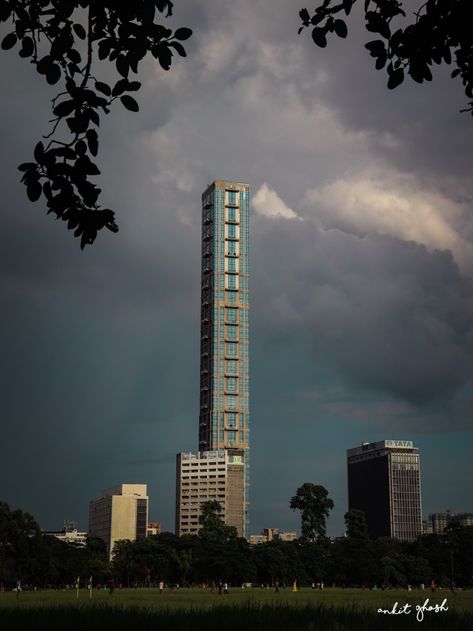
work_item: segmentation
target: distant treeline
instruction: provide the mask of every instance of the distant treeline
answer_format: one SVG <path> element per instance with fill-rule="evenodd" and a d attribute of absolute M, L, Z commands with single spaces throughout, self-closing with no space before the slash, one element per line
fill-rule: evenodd
<path fill-rule="evenodd" d="M 244 582 L 272 585 L 276 581 L 290 586 L 295 579 L 300 586 L 323 581 L 328 586 L 403 586 L 424 584 L 429 587 L 433 579 L 437 585 L 464 587 L 473 587 L 473 528 L 454 525 L 443 535 L 423 535 L 411 544 L 386 538 L 374 539 L 353 536 L 332 541 L 326 538 L 313 542 L 303 538 L 290 542 L 276 541 L 250 546 L 246 540 L 238 537 L 229 529 L 214 531 L 204 528 L 200 536 L 177 536 L 166 533 L 133 542 L 123 541 L 116 543 L 113 563 L 108 562 L 104 543 L 99 539 L 89 538 L 86 546 L 80 547 L 43 534 L 32 516 L 19 510 L 11 511 L 6 503 L 0 503 L 0 580 L 6 588 L 14 586 L 19 579 L 22 584 L 40 587 L 73 584 L 79 576 L 83 585 L 92 576 L 94 584 L 104 584 L 112 579 L 126 586 L 156 585 L 162 580 L 169 584 L 187 585 L 225 581 L 237 586 Z"/>

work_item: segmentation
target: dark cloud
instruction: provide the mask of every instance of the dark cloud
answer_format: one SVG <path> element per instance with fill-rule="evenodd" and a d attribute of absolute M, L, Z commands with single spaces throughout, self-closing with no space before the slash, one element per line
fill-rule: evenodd
<path fill-rule="evenodd" d="M 266 334 L 271 330 L 276 341 L 281 332 L 298 337 L 304 331 L 306 342 L 313 348 L 314 362 L 332 365 L 346 381 L 357 387 L 382 390 L 403 400 L 417 403 L 450 397 L 472 379 L 473 366 L 471 281 L 461 275 L 451 253 L 444 251 L 428 251 L 425 246 L 391 237 L 373 234 L 362 238 L 339 230 L 322 231 L 305 221 L 257 219 L 254 232 L 256 257 L 264 261 L 266 270 L 256 267 L 254 280 L 256 317 L 267 323 Z"/>
<path fill-rule="evenodd" d="M 252 415 L 252 532 L 266 526 L 296 528 L 297 518 L 286 505 L 299 484 L 307 480 L 325 484 L 337 502 L 331 533 L 341 532 L 346 499 L 345 449 L 359 442 L 387 437 L 414 438 L 425 451 L 426 511 L 455 505 L 464 511 L 472 462 L 466 458 L 472 407 L 471 199 L 471 118 L 456 113 L 464 101 L 461 89 L 441 70 L 432 85 L 406 84 L 388 93 L 383 74 L 375 71 L 363 45 L 367 35 L 351 20 L 351 38 L 332 41 L 325 51 L 315 48 L 308 33 L 297 37 L 299 5 L 281 0 L 224 0 L 218 3 L 177 1 L 172 24 L 194 28 L 186 59 L 178 59 L 169 74 L 150 62 L 143 68 L 139 113 L 133 116 L 117 107 L 102 121 L 99 160 L 103 204 L 116 210 L 121 232 L 100 235 L 95 245 L 83 252 L 64 225 L 46 216 L 42 206 L 28 202 L 16 170 L 48 127 L 51 88 L 12 52 L 0 56 L 5 89 L 0 107 L 2 187 L 0 246 L 2 291 L 0 296 L 2 431 L 0 455 L 5 472 L 2 498 L 35 514 L 45 528 L 59 527 L 65 518 L 75 518 L 86 528 L 88 501 L 112 484 L 129 481 L 149 483 L 153 517 L 172 529 L 174 509 L 174 453 L 197 447 L 200 250 L 200 193 L 216 177 L 249 181 L 252 192 L 263 191 L 252 227 L 251 403 Z M 439 472 L 432 457 L 445 441 L 446 466 Z M 305 220 L 277 219 L 286 206 Z"/>

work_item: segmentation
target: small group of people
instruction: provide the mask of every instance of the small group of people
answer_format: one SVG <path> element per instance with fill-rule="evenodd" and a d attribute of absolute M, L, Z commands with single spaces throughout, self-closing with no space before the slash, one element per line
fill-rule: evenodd
<path fill-rule="evenodd" d="M 218 593 L 221 594 L 228 594 L 229 592 L 229 587 L 227 582 L 218 581 Z"/>

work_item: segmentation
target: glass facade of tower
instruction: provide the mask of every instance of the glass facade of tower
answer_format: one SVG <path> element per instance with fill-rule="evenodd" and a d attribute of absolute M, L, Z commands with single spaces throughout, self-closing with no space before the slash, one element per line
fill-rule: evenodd
<path fill-rule="evenodd" d="M 201 293 L 201 337 L 199 451 L 226 449 L 236 464 L 243 462 L 245 470 L 245 516 L 248 506 L 249 423 L 249 188 L 247 184 L 217 180 L 202 194 L 202 260 Z"/>

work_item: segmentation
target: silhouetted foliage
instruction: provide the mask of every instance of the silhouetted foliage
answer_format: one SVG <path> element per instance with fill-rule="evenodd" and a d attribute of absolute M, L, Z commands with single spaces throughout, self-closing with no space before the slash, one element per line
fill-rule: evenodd
<path fill-rule="evenodd" d="M 21 576 L 30 576 L 34 574 L 36 561 L 40 551 L 41 535 L 39 526 L 31 515 L 20 510 L 11 510 L 8 504 L 0 501 L 0 570 L 1 578 L 5 581 L 16 581 Z"/>
<path fill-rule="evenodd" d="M 326 520 L 334 506 L 333 502 L 328 496 L 328 492 L 323 486 L 310 483 L 305 483 L 297 489 L 296 494 L 290 499 L 290 509 L 301 511 L 301 533 L 303 537 L 311 541 L 325 537 L 326 529 Z"/>
<path fill-rule="evenodd" d="M 169 0 L 134 0 L 130 2 L 118 2 L 111 0 L 0 0 L 0 22 L 11 22 L 12 30 L 2 39 L 1 46 L 5 51 L 17 47 L 19 56 L 29 60 L 51 85 L 63 82 L 63 88 L 52 101 L 53 109 L 52 130 L 44 137 L 48 143 L 38 142 L 34 151 L 34 160 L 19 166 L 29 199 L 34 202 L 44 195 L 49 212 L 67 222 L 67 228 L 74 231 L 74 235 L 81 238 L 81 249 L 95 240 L 98 231 L 105 227 L 114 232 L 118 231 L 113 210 L 99 207 L 98 199 L 101 191 L 89 178 L 101 174 L 94 160 L 98 153 L 99 140 L 97 131 L 102 113 L 108 114 L 114 101 L 119 100 L 126 109 L 135 112 L 139 109 L 138 103 L 130 93 L 139 90 L 141 83 L 131 79 L 129 75 L 138 73 L 140 63 L 149 52 L 166 71 L 171 67 L 173 52 L 186 56 L 182 42 L 192 35 L 191 29 L 181 27 L 174 32 L 155 21 L 157 12 L 165 13 L 166 17 L 172 14 L 173 3 Z M 112 86 L 96 78 L 95 69 L 97 58 L 100 62 L 111 61 L 120 77 Z M 66 140 L 59 140 L 59 133 L 66 134 Z"/>
<path fill-rule="evenodd" d="M 433 64 L 454 63 L 456 67 L 451 73 L 452 77 L 460 77 L 465 87 L 465 93 L 468 98 L 473 99 L 473 29 L 471 27 L 471 0 L 435 0 L 419 1 L 419 9 L 414 13 L 415 21 L 404 28 L 397 28 L 400 24 L 399 17 L 407 17 L 401 0 L 364 0 L 364 11 L 367 31 L 378 34 L 382 39 L 371 40 L 365 46 L 376 61 L 375 66 L 378 70 L 386 68 L 388 76 L 388 88 L 393 89 L 402 83 L 406 74 L 419 83 L 432 80 L 431 68 Z M 348 31 L 345 21 L 340 18 L 340 14 L 349 15 L 353 6 L 359 0 L 324 0 L 315 10 L 312 17 L 307 9 L 302 9 L 299 14 L 303 25 L 299 30 L 299 34 L 306 26 L 312 29 L 312 38 L 316 45 L 323 48 L 327 45 L 327 35 L 331 32 L 345 39 Z M 473 116 L 473 101 L 463 111 L 470 111 Z"/>
<path fill-rule="evenodd" d="M 86 546 L 78 546 L 41 533 L 33 517 L 19 510 L 10 510 L 7 504 L 0 502 L 0 580 L 8 589 L 21 579 L 22 585 L 40 586 L 73 584 L 79 575 L 82 586 L 92 575 L 94 585 L 108 582 L 111 577 L 127 586 L 156 586 L 161 579 L 167 584 L 187 585 L 225 581 L 237 586 L 244 582 L 289 585 L 296 579 L 301 586 L 319 581 L 340 586 L 399 586 L 429 584 L 433 578 L 441 586 L 473 587 L 473 527 L 457 526 L 440 535 L 433 534 L 420 536 L 413 544 L 386 538 L 341 537 L 334 540 L 322 537 L 315 542 L 306 537 L 290 542 L 276 540 L 252 546 L 244 539 L 237 537 L 215 541 L 199 535 L 177 536 L 169 532 L 135 541 L 124 540 L 116 542 L 112 564 L 108 563 L 105 545 L 100 539 L 88 538 Z"/>
<path fill-rule="evenodd" d="M 236 528 L 225 524 L 221 516 L 223 509 L 222 505 L 216 500 L 204 502 L 201 506 L 201 513 L 199 517 L 199 524 L 202 526 L 199 532 L 199 536 L 203 539 L 212 543 L 227 543 L 233 539 L 237 539 L 237 532 Z"/>
<path fill-rule="evenodd" d="M 364 511 L 356 509 L 351 509 L 344 516 L 346 528 L 347 536 L 351 538 L 364 539 L 368 538 L 368 528 L 367 524 L 366 515 Z"/>
<path fill-rule="evenodd" d="M 0 502 L 0 581 L 7 585 L 14 585 L 18 579 L 24 584 L 43 586 L 50 584 L 72 584 L 78 575 L 85 576 L 93 576 L 96 581 L 103 580 L 108 576 L 110 569 L 103 541 L 92 538 L 88 539 L 86 546 L 79 546 L 59 540 L 53 536 L 43 535 L 37 523 L 31 515 L 20 510 L 11 510 L 7 503 Z"/>

